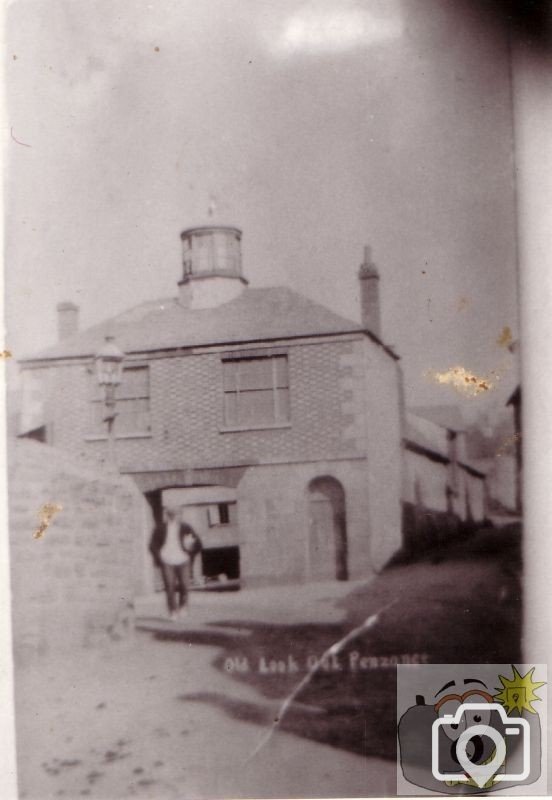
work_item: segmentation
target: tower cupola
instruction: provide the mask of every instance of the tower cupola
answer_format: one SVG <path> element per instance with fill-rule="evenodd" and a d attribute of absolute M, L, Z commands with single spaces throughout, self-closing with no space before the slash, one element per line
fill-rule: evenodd
<path fill-rule="evenodd" d="M 242 232 L 238 228 L 225 226 L 214 225 L 189 228 L 180 233 L 183 246 L 182 264 L 183 268 L 182 277 L 179 283 L 181 304 L 194 309 L 215 307 L 236 297 L 248 283 L 242 274 L 241 251 L 241 242 Z"/>

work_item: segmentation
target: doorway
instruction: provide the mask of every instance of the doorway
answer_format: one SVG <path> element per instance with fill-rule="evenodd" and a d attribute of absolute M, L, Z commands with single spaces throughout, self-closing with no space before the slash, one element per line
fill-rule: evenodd
<path fill-rule="evenodd" d="M 147 492 L 145 496 L 150 505 L 155 524 L 155 537 L 163 536 L 162 525 L 164 518 L 163 508 L 168 505 L 178 509 L 178 521 L 190 526 L 199 538 L 203 549 L 193 562 L 192 585 L 199 587 L 229 580 L 240 581 L 240 546 L 237 512 L 236 489 L 219 485 L 197 485 L 195 486 L 169 486 Z M 152 535 L 150 543 L 150 551 L 152 555 L 153 585 L 154 591 L 163 591 L 163 585 L 159 562 Z"/>
<path fill-rule="evenodd" d="M 324 476 L 312 480 L 308 486 L 309 502 L 309 525 L 307 549 L 307 573 L 310 580 L 334 579 L 341 580 L 348 580 L 347 545 L 345 502 L 345 492 L 340 482 L 331 476 Z"/>

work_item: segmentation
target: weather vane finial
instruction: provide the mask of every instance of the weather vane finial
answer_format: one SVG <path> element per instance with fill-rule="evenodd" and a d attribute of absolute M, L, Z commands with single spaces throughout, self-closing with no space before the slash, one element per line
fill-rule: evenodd
<path fill-rule="evenodd" d="M 215 212 L 217 208 L 217 204 L 216 197 L 211 193 L 209 196 L 209 200 L 207 212 L 209 217 L 213 217 Z"/>

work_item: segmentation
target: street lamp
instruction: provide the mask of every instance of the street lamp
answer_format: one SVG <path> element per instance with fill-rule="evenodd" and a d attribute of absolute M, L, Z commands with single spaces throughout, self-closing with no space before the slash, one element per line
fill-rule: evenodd
<path fill-rule="evenodd" d="M 122 377 L 124 354 L 115 343 L 113 336 L 109 335 L 105 337 L 105 343 L 95 356 L 96 373 L 99 386 L 104 386 L 105 398 L 105 416 L 103 421 L 107 423 L 108 441 L 108 455 L 110 464 L 116 465 L 114 432 L 113 428 L 116 415 L 116 387 L 121 383 Z"/>

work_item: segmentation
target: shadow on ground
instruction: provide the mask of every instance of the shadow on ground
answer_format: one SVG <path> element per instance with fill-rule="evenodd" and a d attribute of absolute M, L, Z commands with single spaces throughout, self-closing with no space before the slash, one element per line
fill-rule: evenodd
<path fill-rule="evenodd" d="M 229 620 L 212 620 L 218 631 L 156 633 L 157 638 L 183 641 L 187 644 L 216 646 L 221 648 L 212 665 L 256 690 L 259 700 L 252 701 L 208 691 L 180 696 L 181 702 L 212 703 L 233 718 L 280 729 L 359 754 L 395 759 L 396 755 L 396 663 L 512 663 L 521 661 L 521 565 L 519 525 L 481 531 L 461 542 L 426 553 L 420 562 L 390 566 L 377 579 L 353 591 L 337 604 L 346 611 L 346 619 L 341 625 L 276 625 L 239 621 L 240 637 L 234 636 L 231 628 L 237 624 Z M 313 674 L 282 715 L 282 705 L 308 673 L 310 667 L 329 647 L 383 608 L 374 628 L 361 630 L 336 657 L 326 660 Z"/>

